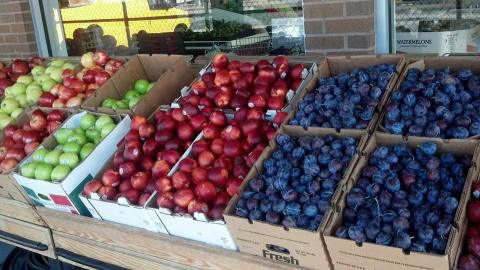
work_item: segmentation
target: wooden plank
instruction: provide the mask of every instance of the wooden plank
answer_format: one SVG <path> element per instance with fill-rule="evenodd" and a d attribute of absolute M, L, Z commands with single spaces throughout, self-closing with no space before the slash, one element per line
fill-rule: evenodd
<path fill-rule="evenodd" d="M 26 204 L 15 200 L 0 197 L 0 215 L 6 216 L 31 223 L 43 226 L 46 226 L 45 222 L 41 218 L 36 212 L 35 208 L 31 205 Z"/>
<path fill-rule="evenodd" d="M 52 238 L 51 233 L 49 228 L 25 222 L 5 216 L 0 215 L 0 241 L 32 251 L 37 253 L 51 258 L 55 258 Z M 41 244 L 46 247 L 46 250 L 42 250 L 38 248 L 33 248 L 26 242 L 33 242 L 33 246 L 37 243 Z M 5 235 L 7 234 L 11 236 Z"/>
<path fill-rule="evenodd" d="M 160 264 L 167 266 L 174 265 L 175 268 L 204 269 L 254 269 L 258 270 L 275 269 L 292 269 L 291 265 L 275 263 L 259 257 L 219 248 L 197 242 L 151 232 L 145 230 L 104 221 L 70 214 L 39 207 L 37 211 L 54 232 L 55 237 L 68 235 L 76 239 L 71 245 L 69 240 L 62 239 L 64 245 L 74 251 L 76 240 L 90 241 L 107 247 L 121 250 L 129 254 L 133 252 L 139 257 L 144 256 L 149 261 L 154 257 Z M 94 256 L 95 250 L 81 249 L 82 253 Z M 158 267 L 145 269 L 157 269 Z M 59 245 L 56 239 L 55 244 Z"/>

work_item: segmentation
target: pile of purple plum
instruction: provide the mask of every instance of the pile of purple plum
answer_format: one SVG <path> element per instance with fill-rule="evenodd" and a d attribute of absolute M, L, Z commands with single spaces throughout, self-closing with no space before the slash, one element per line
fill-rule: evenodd
<path fill-rule="evenodd" d="M 318 228 L 324 215 L 331 208 L 330 201 L 337 186 L 356 151 L 357 140 L 351 137 L 339 138 L 329 135 L 322 137 L 307 137 L 293 138 L 286 134 L 280 134 L 275 138 L 278 145 L 270 158 L 263 161 L 263 173 L 250 180 L 246 189 L 237 203 L 235 211 L 236 215 L 254 220 L 259 220 L 274 224 L 280 224 L 288 228 L 299 228 L 314 231 Z"/>
<path fill-rule="evenodd" d="M 346 206 L 343 211 L 343 225 L 337 228 L 335 233 L 337 237 L 352 240 L 358 243 L 365 242 L 370 242 L 382 245 L 393 246 L 406 250 L 444 254 L 445 249 L 461 194 L 463 190 L 465 179 L 471 163 L 471 156 L 457 157 L 449 153 L 437 154 L 437 145 L 431 142 L 426 142 L 413 149 L 409 148 L 407 144 L 401 144 L 390 147 L 380 146 L 370 155 L 369 164 L 363 168 L 361 175 L 356 184 L 346 197 Z"/>
<path fill-rule="evenodd" d="M 320 78 L 318 84 L 318 88 L 305 95 L 304 99 L 299 103 L 298 110 L 289 124 L 294 125 L 301 126 L 305 128 L 312 127 L 320 127 L 340 129 L 345 128 L 365 129 L 374 116 L 378 105 L 392 76 L 396 71 L 394 65 L 386 64 L 382 64 L 377 66 L 372 66 L 365 69 L 355 69 L 350 73 L 341 73 L 334 77 Z"/>
<path fill-rule="evenodd" d="M 386 130 L 394 134 L 417 136 L 464 139 L 468 137 L 480 134 L 480 77 L 473 74 L 471 70 L 465 69 L 461 70 L 457 73 L 452 72 L 448 69 L 438 70 L 429 68 L 422 71 L 418 69 L 410 69 L 406 76 L 406 80 L 401 84 L 400 88 L 392 93 L 391 101 L 386 110 L 383 124 Z"/>

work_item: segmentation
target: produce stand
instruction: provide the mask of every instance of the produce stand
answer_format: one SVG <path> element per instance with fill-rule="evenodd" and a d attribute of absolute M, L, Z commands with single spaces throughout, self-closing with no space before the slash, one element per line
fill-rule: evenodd
<path fill-rule="evenodd" d="M 477 136 L 466 140 L 384 135 L 380 124 L 395 92 L 402 87 L 401 83 L 407 76 L 407 69 L 432 61 L 439 70 L 448 61 L 453 71 L 474 60 L 437 58 L 432 60 L 421 57 L 409 59 L 399 55 L 382 56 L 361 56 L 333 57 L 321 60 L 308 57 L 288 57 L 290 68 L 298 65 L 297 76 L 285 75 L 299 82 L 297 88 L 287 89 L 293 97 L 281 96 L 283 107 L 262 111 L 259 121 L 264 121 L 265 134 L 279 112 L 287 116 L 274 127 L 271 139 L 285 134 L 297 138 L 322 138 L 330 136 L 340 141 L 348 138 L 355 142 L 341 147 L 353 146 L 351 158 L 346 161 L 345 170 L 340 174 L 340 169 L 328 175 L 333 178 L 338 171 L 341 176 L 326 202 L 328 207 L 315 230 L 287 226 L 256 219 L 245 218 L 237 213 L 238 205 L 254 181 L 269 170 L 264 161 L 273 159 L 277 150 L 285 146 L 278 141 L 268 140 L 238 186 L 239 191 L 232 195 L 220 219 L 206 217 L 208 212 L 194 211 L 193 215 L 163 207 L 156 199 L 164 195 L 156 189 L 148 194 L 146 184 L 142 190 L 149 198 L 143 203 L 129 203 L 125 194 L 109 198 L 99 196 L 100 189 L 88 193 L 83 187 L 89 180 L 103 178 L 105 171 L 115 169 L 116 150 L 125 152 L 129 142 L 125 134 L 131 134 L 135 122 L 146 114 L 142 125 L 159 125 L 169 109 L 179 109 L 187 97 L 200 96 L 195 84 L 203 79 L 204 74 L 217 72 L 214 62 L 200 57 L 188 66 L 175 60 L 163 75 L 150 81 L 157 83 L 145 102 L 159 103 L 145 112 L 133 111 L 121 116 L 117 111 L 108 111 L 118 126 L 111 130 L 85 160 L 99 164 L 89 166 L 91 175 L 83 176 L 73 195 L 85 205 L 85 216 L 77 215 L 75 211 L 53 206 L 44 207 L 32 202 L 32 192 L 26 192 L 10 174 L 0 174 L 0 241 L 87 269 L 287 269 L 307 267 L 311 269 L 348 269 L 352 267 L 368 269 L 388 268 L 393 270 L 408 269 L 415 263 L 426 269 L 451 269 L 458 264 L 463 253 L 468 214 L 466 210 L 473 189 L 472 184 L 479 181 L 478 162 L 480 155 Z M 346 198 L 359 180 L 359 175 L 377 145 L 396 145 L 407 141 L 410 147 L 416 147 L 426 141 L 435 142 L 442 153 L 467 154 L 472 155 L 472 163 L 455 210 L 449 245 L 444 254 L 421 254 L 391 246 L 387 247 L 366 242 L 359 243 L 337 237 L 336 230 L 343 218 Z M 290 122 L 307 106 L 301 102 L 313 97 L 313 92 L 332 76 L 344 76 L 351 71 L 382 66 L 377 72 L 389 78 L 382 85 L 369 81 L 384 92 L 369 100 L 369 104 L 375 104 L 370 118 L 361 119 L 366 122 L 363 128 L 337 128 L 313 125 L 305 126 Z M 169 175 L 183 170 L 179 164 L 187 158 L 195 157 L 192 144 L 206 138 L 205 129 L 197 134 L 192 132 L 191 141 L 186 141 L 182 154 L 168 171 Z M 221 248 L 216 243 L 206 244 L 208 236 L 216 222 L 221 223 L 234 242 L 232 246 Z M 102 110 L 98 104 L 65 110 L 76 119 L 74 127 L 78 126 L 77 120 L 87 114 L 102 115 Z M 165 213 L 178 221 L 188 233 L 173 233 L 161 215 Z M 117 87 L 132 74 L 127 65 L 109 80 Z M 116 223 L 96 212 L 95 200 L 105 206 L 103 210 L 115 215 Z M 226 121 L 231 131 L 231 121 L 238 110 L 233 106 L 224 108 Z M 231 57 L 255 68 L 258 57 Z M 56 147 L 55 135 L 50 135 L 40 144 Z M 121 219 L 129 213 L 140 213 L 139 218 L 132 222 Z M 145 77 L 150 68 L 139 66 L 140 77 Z M 28 111 L 17 120 L 25 122 L 33 113 Z M 154 60 L 166 57 L 153 55 L 149 67 L 155 67 Z M 225 185 L 214 186 L 215 196 L 223 189 Z M 51 193 L 49 189 L 41 199 L 47 200 Z M 206 229 L 200 229 L 199 221 L 207 223 Z M 118 183 L 106 187 L 115 188 L 121 184 L 119 175 Z M 22 174 L 20 166 L 11 172 Z M 128 80 L 125 89 L 136 83 Z M 197 113 L 203 108 L 192 105 Z M 63 180 L 72 182 L 68 173 Z M 473 64 L 469 67 L 476 73 L 477 67 Z M 182 109 L 179 117 L 189 114 Z M 157 224 L 164 226 L 164 231 L 158 230 Z M 33 158 L 29 155 L 20 165 Z M 274 61 L 275 57 L 267 57 L 266 61 Z M 130 66 L 139 58 L 133 57 Z M 360 72 L 359 79 L 367 79 Z M 248 156 L 241 156 L 244 163 Z M 104 86 L 97 91 L 106 91 Z M 331 169 L 329 160 L 327 171 Z M 153 229 L 148 228 L 148 221 Z M 438 259 L 427 259 L 432 256 Z"/>

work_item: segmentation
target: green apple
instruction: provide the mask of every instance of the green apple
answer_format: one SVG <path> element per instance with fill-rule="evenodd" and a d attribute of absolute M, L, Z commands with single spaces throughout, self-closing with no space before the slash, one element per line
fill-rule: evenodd
<path fill-rule="evenodd" d="M 53 150 L 49 152 L 45 155 L 43 162 L 56 166 L 58 164 L 60 155 L 61 155 L 61 152 L 57 150 Z"/>
<path fill-rule="evenodd" d="M 7 97 L 14 97 L 13 93 L 12 92 L 12 86 L 8 86 L 10 87 L 6 87 L 4 91 L 4 96 Z"/>
<path fill-rule="evenodd" d="M 125 100 L 126 98 L 127 100 L 132 98 L 135 97 L 139 96 L 140 94 L 134 90 L 129 90 L 129 92 L 128 90 L 124 96 Z"/>
<path fill-rule="evenodd" d="M 59 144 L 53 149 L 61 152 L 63 152 L 63 147 L 65 147 L 61 144 Z"/>
<path fill-rule="evenodd" d="M 34 89 L 42 90 L 40 89 L 42 89 L 41 85 L 35 82 L 30 84 L 29 84 L 26 89 L 26 93 L 30 92 L 29 91 L 29 90 Z"/>
<path fill-rule="evenodd" d="M 148 92 L 152 89 L 154 89 L 152 88 L 156 85 L 155 84 L 153 81 L 151 84 L 150 82 L 147 88 L 147 92 Z"/>
<path fill-rule="evenodd" d="M 43 66 L 37 65 L 39 66 L 35 66 L 31 71 L 31 74 L 35 77 L 37 77 L 45 73 L 45 68 Z"/>
<path fill-rule="evenodd" d="M 94 115 L 90 114 L 86 114 L 81 118 L 80 123 L 80 127 L 85 130 L 86 130 L 94 126 L 96 121 L 96 117 Z"/>
<path fill-rule="evenodd" d="M 41 89 L 33 88 L 32 88 L 28 90 L 26 94 L 26 99 L 28 104 L 32 105 L 37 103 L 40 97 L 43 93 Z"/>
<path fill-rule="evenodd" d="M 35 175 L 35 171 L 38 164 L 37 162 L 31 162 L 26 164 L 21 167 L 21 175 L 28 178 L 34 178 Z"/>
<path fill-rule="evenodd" d="M 67 142 L 74 142 L 82 146 L 83 145 L 88 142 L 88 141 L 87 137 L 83 134 L 80 134 L 75 132 L 67 139 Z M 65 148 L 64 146 L 64 150 L 65 152 Z"/>
<path fill-rule="evenodd" d="M 45 80 L 42 84 L 42 89 L 45 93 L 46 92 L 50 91 L 53 87 L 54 86 L 58 83 L 52 79 L 49 79 Z"/>
<path fill-rule="evenodd" d="M 127 102 L 126 102 L 122 100 L 118 101 L 116 101 L 115 104 L 116 108 L 114 109 L 127 109 L 129 108 Z"/>
<path fill-rule="evenodd" d="M 68 129 L 64 128 L 59 128 L 54 134 L 55 139 L 56 139 L 59 144 L 63 144 L 67 143 L 69 138 L 74 133 L 73 130 Z"/>
<path fill-rule="evenodd" d="M 66 62 L 68 63 L 65 63 L 62 67 L 63 70 L 68 69 L 70 69 L 75 70 L 76 69 L 76 65 L 72 63 Z"/>
<path fill-rule="evenodd" d="M 115 100 L 111 98 L 109 98 L 105 99 L 102 103 L 102 107 L 111 108 L 113 107 L 116 101 Z"/>
<path fill-rule="evenodd" d="M 22 108 L 18 108 L 16 109 L 11 113 L 10 117 L 13 119 L 19 118 L 17 117 L 25 110 Z"/>
<path fill-rule="evenodd" d="M 128 107 L 131 109 L 136 106 L 136 104 L 144 97 L 142 96 L 136 96 L 138 97 L 134 97 L 130 99 L 128 103 Z"/>
<path fill-rule="evenodd" d="M 4 129 L 12 120 L 13 119 L 9 116 L 0 116 L 0 130 Z"/>
<path fill-rule="evenodd" d="M 12 95 L 17 96 L 21 94 L 25 94 L 27 86 L 26 84 L 19 82 L 18 82 L 13 85 L 12 85 L 10 90 Z"/>
<path fill-rule="evenodd" d="M 45 70 L 45 74 L 46 74 L 50 75 L 52 72 L 53 71 L 58 68 L 54 66 L 49 64 Z"/>
<path fill-rule="evenodd" d="M 89 128 L 91 129 L 86 130 L 85 134 L 89 141 L 90 141 L 96 144 L 100 141 L 102 137 L 101 136 L 101 131 L 94 128 Z"/>
<path fill-rule="evenodd" d="M 81 148 L 82 148 L 78 143 L 74 142 L 67 142 L 63 147 L 63 152 L 68 153 L 73 153 L 77 154 L 80 153 Z"/>
<path fill-rule="evenodd" d="M 51 80 L 50 76 L 47 74 L 43 74 L 37 77 L 36 78 L 36 82 L 40 84 L 42 84 L 47 80 Z"/>
<path fill-rule="evenodd" d="M 101 137 L 102 139 L 106 137 L 116 126 L 114 123 L 107 123 L 109 124 L 105 124 L 101 129 Z"/>
<path fill-rule="evenodd" d="M 32 160 L 38 162 L 43 162 L 45 158 L 49 151 L 47 149 L 43 148 L 42 149 L 38 149 L 33 152 L 32 155 Z"/>
<path fill-rule="evenodd" d="M 71 168 L 75 168 L 78 165 L 79 161 L 78 155 L 74 153 L 63 153 L 62 155 L 61 153 L 59 160 L 59 164 L 67 166 Z"/>
<path fill-rule="evenodd" d="M 66 62 L 64 60 L 56 59 L 58 60 L 53 60 L 53 61 L 49 63 L 49 67 L 53 67 L 62 68 Z"/>
<path fill-rule="evenodd" d="M 51 175 L 51 180 L 54 181 L 60 181 L 66 178 L 70 172 L 71 171 L 70 167 L 69 167 L 65 165 L 58 165 L 52 170 Z"/>
<path fill-rule="evenodd" d="M 23 108 L 27 106 L 27 99 L 25 94 L 22 94 L 15 97 L 15 98 L 19 104 L 19 106 Z"/>
<path fill-rule="evenodd" d="M 63 70 L 60 68 L 56 68 L 52 70 L 50 74 L 51 79 L 58 83 L 62 82 L 62 76 Z"/>
<path fill-rule="evenodd" d="M 44 163 L 40 163 L 36 166 L 35 171 L 35 179 L 40 180 L 50 181 L 51 179 L 51 173 L 53 169 L 53 165 Z"/>
<path fill-rule="evenodd" d="M 135 82 L 134 89 L 141 94 L 145 94 L 148 90 L 149 82 L 146 80 L 140 79 Z"/>
<path fill-rule="evenodd" d="M 92 143 L 88 143 L 84 145 L 80 151 L 79 155 L 80 155 L 81 160 L 83 160 L 91 154 L 95 148 L 95 145 Z"/>
<path fill-rule="evenodd" d="M 19 107 L 19 103 L 13 98 L 5 98 L 0 104 L 0 108 L 3 112 L 7 114 L 11 114 L 13 111 Z"/>
<path fill-rule="evenodd" d="M 85 130 L 80 127 L 78 128 L 73 129 L 74 133 L 76 134 L 85 135 Z"/>
<path fill-rule="evenodd" d="M 30 75 L 24 75 L 19 77 L 18 77 L 16 82 L 19 83 L 24 83 L 22 84 L 28 85 L 32 83 L 34 81 L 32 76 Z"/>
<path fill-rule="evenodd" d="M 102 116 L 98 117 L 95 123 L 95 127 L 96 129 L 100 129 L 106 124 L 110 123 L 114 123 L 113 119 L 109 116 L 105 115 L 100 115 Z"/>

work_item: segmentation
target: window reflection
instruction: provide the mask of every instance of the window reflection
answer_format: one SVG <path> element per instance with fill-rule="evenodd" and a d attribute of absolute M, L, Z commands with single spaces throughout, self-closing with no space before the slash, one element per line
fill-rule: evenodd
<path fill-rule="evenodd" d="M 266 1 L 244 0 L 234 1 L 220 0 L 67 0 L 60 1 L 62 20 L 69 55 L 80 55 L 86 51 L 97 49 L 107 49 L 111 54 L 166 53 L 202 55 L 214 51 L 223 51 L 240 55 L 291 54 L 302 54 L 304 50 L 304 36 L 302 0 L 282 0 Z"/>

